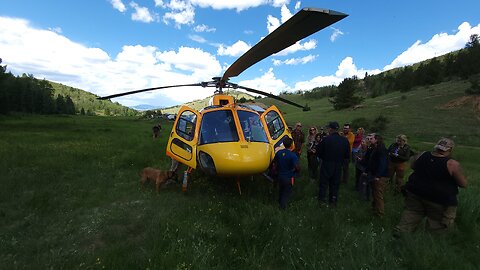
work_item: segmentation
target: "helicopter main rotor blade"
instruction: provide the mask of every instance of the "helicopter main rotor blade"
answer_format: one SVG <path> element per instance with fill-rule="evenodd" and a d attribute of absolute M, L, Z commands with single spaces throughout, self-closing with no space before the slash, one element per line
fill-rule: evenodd
<path fill-rule="evenodd" d="M 169 88 L 177 87 L 194 86 L 204 86 L 204 84 L 200 83 L 197 83 L 193 84 L 186 84 L 176 85 L 157 87 L 149 88 L 131 91 L 102 97 L 97 98 L 97 99 L 102 100 L 104 100 L 117 97 L 129 95 L 137 93 L 149 91 L 154 90 Z"/>
<path fill-rule="evenodd" d="M 297 13 L 283 24 L 263 39 L 238 59 L 227 69 L 221 79 L 224 81 L 231 77 L 235 77 L 251 66 L 267 57 L 284 49 L 294 44 L 298 41 L 344 18 L 348 16 L 347 14 L 331 10 L 310 8 L 304 8 Z"/>
<path fill-rule="evenodd" d="M 283 98 L 279 96 L 275 95 L 262 91 L 251 88 L 246 87 L 238 85 L 235 86 L 238 88 L 240 88 L 253 93 L 259 94 L 275 99 L 291 105 L 301 108 L 305 111 L 311 110 L 309 109 L 311 108 L 305 107 L 296 103 Z"/>

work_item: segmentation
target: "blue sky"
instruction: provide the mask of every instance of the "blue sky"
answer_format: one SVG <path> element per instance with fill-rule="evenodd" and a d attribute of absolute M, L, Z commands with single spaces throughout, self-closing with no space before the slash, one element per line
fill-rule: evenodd
<path fill-rule="evenodd" d="M 86 90 L 101 96 L 150 87 L 206 81 L 219 75 L 243 53 L 303 7 L 313 7 L 336 10 L 348 14 L 347 18 L 302 40 L 291 47 L 256 64 L 230 81 L 249 87 L 276 94 L 283 91 L 309 90 L 317 86 L 337 84 L 345 78 L 356 75 L 362 78 L 366 72 L 372 74 L 393 68 L 407 65 L 462 48 L 472 34 L 480 34 L 480 1 L 471 0 L 375 1 L 341 0 L 332 1 L 246 0 L 81 0 L 58 1 L 50 0 L 0 0 L 0 56 L 10 72 L 19 75 L 26 73 Z M 213 89 L 191 88 L 174 88 L 113 99 L 127 106 L 146 104 L 160 107 L 175 105 L 212 95 Z"/>

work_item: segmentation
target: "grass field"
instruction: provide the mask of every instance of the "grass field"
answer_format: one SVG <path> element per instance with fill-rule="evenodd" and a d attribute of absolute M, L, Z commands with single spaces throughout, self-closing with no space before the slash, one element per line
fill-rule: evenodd
<path fill-rule="evenodd" d="M 291 205 L 286 211 L 279 211 L 276 201 L 278 191 L 262 177 L 247 178 L 242 181 L 243 195 L 239 196 L 232 179 L 208 179 L 195 171 L 187 194 L 182 194 L 180 184 L 167 185 L 158 196 L 150 185 L 145 191 L 140 188 L 138 172 L 145 166 L 168 169 L 171 161 L 165 156 L 166 137 L 172 124 L 164 123 L 160 140 L 151 140 L 152 122 L 130 118 L 39 116 L 12 116 L 0 118 L 0 269 L 477 269 L 480 262 L 480 194 L 479 184 L 480 124 L 471 107 L 465 106 L 448 110 L 436 108 L 462 94 L 461 84 L 450 85 L 446 83 L 431 89 L 422 89 L 406 93 L 396 93 L 368 100 L 361 110 L 334 112 L 325 99 L 311 102 L 312 111 L 305 113 L 282 105 L 290 124 L 301 120 L 305 125 L 322 125 L 331 120 L 346 122 L 360 116 L 371 118 L 384 114 L 391 120 L 385 134 L 389 143 L 397 133 L 406 133 L 416 151 L 429 150 L 438 138 L 445 135 L 456 136 L 457 146 L 454 156 L 464 167 L 470 186 L 460 191 L 457 229 L 447 235 L 431 235 L 421 230 L 400 240 L 392 238 L 392 228 L 398 221 L 404 202 L 389 190 L 386 199 L 386 215 L 382 220 L 372 216 L 369 202 L 362 201 L 353 190 L 353 181 L 341 188 L 339 204 L 336 209 L 320 208 L 316 200 L 317 185 L 307 178 L 305 157 L 302 162 L 303 175 L 297 180 Z"/>

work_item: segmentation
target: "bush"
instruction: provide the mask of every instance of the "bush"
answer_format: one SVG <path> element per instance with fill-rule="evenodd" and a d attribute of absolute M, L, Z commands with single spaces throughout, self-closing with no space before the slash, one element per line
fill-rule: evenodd
<path fill-rule="evenodd" d="M 371 130 L 370 129 L 370 125 L 371 125 L 370 121 L 363 117 L 359 117 L 361 118 L 355 118 L 351 123 L 353 130 L 356 130 L 361 127 L 367 131 Z"/>
<path fill-rule="evenodd" d="M 353 129 L 355 130 L 359 128 L 360 127 L 365 128 L 366 132 L 379 133 L 383 132 L 387 129 L 387 125 L 390 121 L 384 116 L 381 115 L 372 120 L 369 120 L 363 117 L 353 119 L 351 123 Z"/>
<path fill-rule="evenodd" d="M 380 133 L 385 131 L 387 127 L 387 125 L 390 121 L 385 117 L 383 116 L 379 116 L 373 120 L 371 127 L 372 132 Z"/>
<path fill-rule="evenodd" d="M 470 80 L 471 86 L 471 87 L 465 90 L 465 93 L 469 95 L 471 95 L 480 94 L 480 86 L 478 82 L 478 80 Z"/>

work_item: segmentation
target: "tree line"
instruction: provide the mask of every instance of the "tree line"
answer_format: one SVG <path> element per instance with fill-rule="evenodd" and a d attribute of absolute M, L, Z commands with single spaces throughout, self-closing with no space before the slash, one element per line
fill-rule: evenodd
<path fill-rule="evenodd" d="M 54 90 L 48 81 L 44 80 L 39 80 L 30 75 L 24 74 L 21 76 L 15 76 L 9 72 L 6 72 L 6 66 L 0 66 L 0 114 L 6 114 L 12 112 L 17 112 L 37 114 L 75 114 L 76 112 L 75 106 L 72 100 L 69 96 L 65 96 L 59 95 L 54 98 Z M 1 57 L 0 59 L 0 64 L 2 63 Z"/>
<path fill-rule="evenodd" d="M 464 49 L 412 65 L 388 71 L 375 75 L 369 75 L 366 73 L 364 79 L 359 79 L 355 76 L 350 78 L 346 78 L 337 86 L 329 86 L 316 88 L 302 94 L 307 98 L 321 98 L 328 97 L 334 108 L 336 110 L 354 107 L 362 102 L 366 96 L 377 97 L 395 91 L 407 92 L 411 90 L 415 87 L 431 85 L 456 78 L 468 79 L 475 75 L 480 73 L 480 40 L 479 35 L 475 34 L 470 36 L 469 40 L 466 44 Z M 479 81 L 472 79 L 470 80 L 472 87 L 465 92 L 468 94 L 480 94 Z"/>

